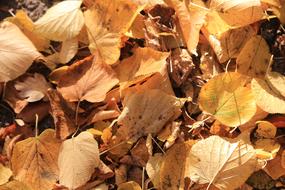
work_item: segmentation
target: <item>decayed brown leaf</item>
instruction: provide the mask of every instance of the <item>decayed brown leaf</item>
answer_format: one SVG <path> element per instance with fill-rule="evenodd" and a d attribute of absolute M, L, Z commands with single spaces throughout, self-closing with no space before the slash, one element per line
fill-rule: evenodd
<path fill-rule="evenodd" d="M 119 82 L 116 77 L 115 73 L 110 66 L 104 63 L 98 52 L 94 56 L 90 56 L 70 66 L 66 72 L 61 78 L 58 84 L 58 92 L 62 93 L 63 97 L 69 101 L 79 101 L 86 100 L 90 102 L 99 102 L 104 100 L 107 92 L 112 88 Z"/>
<path fill-rule="evenodd" d="M 32 137 L 17 143 L 16 144 L 13 150 L 11 161 L 11 167 L 14 175 L 16 179 L 26 184 L 35 190 L 41 189 L 46 190 L 51 189 L 53 185 L 58 179 L 58 171 L 57 160 L 60 146 L 61 142 L 55 138 L 55 132 L 51 129 L 47 129 L 38 137 Z"/>
<path fill-rule="evenodd" d="M 35 59 L 41 55 L 36 49 L 32 42 L 24 35 L 18 27 L 10 22 L 5 22 L 0 23 L 0 63 L 1 67 L 0 76 L 0 82 L 6 82 L 12 80 L 16 78 L 25 72 L 30 66 Z"/>
<path fill-rule="evenodd" d="M 141 92 L 137 92 L 125 98 L 125 103 L 124 108 L 121 114 L 118 118 L 118 124 L 122 126 L 119 128 L 118 133 L 119 137 L 127 140 L 132 139 L 130 140 L 136 141 L 140 137 L 151 133 L 155 134 L 160 131 L 165 124 L 169 121 L 173 120 L 179 116 L 180 112 L 180 108 L 183 104 L 181 100 L 167 94 L 160 90 L 156 90 L 148 90 Z"/>

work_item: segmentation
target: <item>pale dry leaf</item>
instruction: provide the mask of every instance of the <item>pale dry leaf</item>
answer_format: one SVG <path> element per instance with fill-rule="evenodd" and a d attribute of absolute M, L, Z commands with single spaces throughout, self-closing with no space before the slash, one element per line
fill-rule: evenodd
<path fill-rule="evenodd" d="M 256 111 L 256 106 L 255 99 L 253 94 L 249 88 L 243 86 L 247 77 L 238 73 L 230 72 L 226 73 L 222 73 L 214 77 L 207 82 L 202 88 L 199 95 L 199 101 L 200 108 L 204 111 L 214 115 L 216 119 L 222 123 L 231 127 L 235 127 L 243 124 L 250 120 L 254 115 Z"/>
<path fill-rule="evenodd" d="M 86 100 L 90 102 L 99 102 L 104 100 L 107 92 L 110 90 L 119 82 L 117 78 L 115 73 L 110 66 L 104 63 L 99 53 L 97 51 L 94 56 L 90 56 L 70 66 L 66 72 L 62 75 L 61 79 L 58 84 L 58 92 L 62 93 L 63 97 L 69 101 L 79 101 Z"/>
<path fill-rule="evenodd" d="M 270 82 L 271 89 L 272 87 L 273 89 L 278 91 L 284 98 L 285 96 L 285 76 L 277 72 L 269 72 L 266 76 L 266 80 Z"/>
<path fill-rule="evenodd" d="M 59 62 L 63 64 L 68 63 L 76 54 L 78 50 L 78 40 L 76 36 L 75 38 L 74 38 L 67 40 L 63 41 L 61 49 L 59 53 Z"/>
<path fill-rule="evenodd" d="M 46 96 L 47 90 L 51 87 L 49 84 L 41 74 L 36 73 L 32 76 L 28 76 L 24 81 L 17 81 L 15 85 L 13 86 L 17 89 L 15 90 L 21 91 L 18 93 L 21 98 L 25 99 L 29 102 L 35 102 L 40 100 Z"/>
<path fill-rule="evenodd" d="M 56 162 L 58 157 L 59 149 L 61 142 L 55 138 L 55 133 L 53 129 L 47 129 L 38 137 L 31 137 L 25 140 L 19 142 L 14 146 L 11 161 L 11 168 L 13 172 L 15 179 L 25 183 L 33 189 L 38 190 L 38 189 L 47 190 L 51 189 L 58 179 L 58 167 Z"/>
<path fill-rule="evenodd" d="M 122 126 L 119 128 L 118 133 L 120 137 L 127 140 L 131 139 L 135 141 L 142 136 L 147 135 L 150 133 L 155 134 L 160 131 L 167 122 L 175 119 L 180 113 L 180 109 L 183 104 L 182 101 L 173 96 L 167 94 L 160 90 L 154 89 L 146 90 L 141 92 L 137 92 L 131 95 L 126 97 L 124 108 L 121 114 L 118 118 L 118 124 Z"/>
<path fill-rule="evenodd" d="M 2 185 L 8 182 L 10 177 L 12 176 L 12 170 L 11 172 L 10 168 L 6 167 L 2 164 L 0 164 L 0 185 Z M 0 188 L 1 190 L 1 186 Z"/>
<path fill-rule="evenodd" d="M 269 67 L 271 54 L 268 46 L 265 40 L 260 36 L 253 36 L 245 45 L 238 56 L 236 61 L 237 63 L 237 72 L 239 72 L 242 74 L 258 78 L 264 78 Z"/>
<path fill-rule="evenodd" d="M 100 162 L 98 145 L 97 141 L 94 139 L 92 134 L 88 132 L 81 132 L 78 136 L 74 137 L 63 142 L 60 150 L 58 159 L 59 173 L 59 183 L 71 189 L 74 189 L 83 185 L 90 180 L 91 176 L 95 170 L 96 167 L 98 167 Z"/>
<path fill-rule="evenodd" d="M 158 189 L 165 190 L 181 190 L 186 188 L 187 186 L 184 179 L 189 176 L 184 174 L 187 174 L 186 168 L 188 164 L 187 157 L 189 154 L 191 148 L 195 141 L 191 140 L 189 141 L 184 142 L 180 143 L 177 143 L 170 148 L 166 153 L 162 161 L 160 168 L 160 172 L 157 178 L 159 178 L 159 185 Z"/>
<path fill-rule="evenodd" d="M 146 165 L 146 171 L 153 184 L 155 188 L 159 188 L 160 186 L 160 178 L 158 176 L 160 175 L 160 171 L 161 165 L 163 161 L 163 155 L 159 153 L 158 153 L 151 157 L 150 157 Z"/>
<path fill-rule="evenodd" d="M 261 5 L 260 0 L 249 0 L 251 1 L 245 0 L 211 0 L 210 8 L 219 12 L 219 14 L 223 20 L 227 22 L 229 25 L 234 26 L 243 26 L 248 25 L 262 19 L 264 15 Z"/>
<path fill-rule="evenodd" d="M 119 0 L 115 1 L 111 0 L 105 0 L 103 1 L 95 1 L 91 8 L 84 12 L 85 22 L 88 34 L 89 42 L 89 48 L 92 53 L 98 51 L 104 61 L 108 64 L 112 64 L 116 62 L 119 58 L 120 54 L 120 49 L 122 41 L 122 34 L 128 30 L 135 18 L 138 14 L 142 8 L 135 4 L 134 2 L 126 0 Z"/>
<path fill-rule="evenodd" d="M 285 97 L 281 95 L 281 93 L 277 90 L 279 89 L 272 88 L 272 83 L 266 78 L 265 80 L 259 79 L 253 79 L 251 83 L 252 92 L 253 92 L 257 104 L 260 108 L 269 113 L 285 113 Z"/>
<path fill-rule="evenodd" d="M 222 35 L 218 38 L 220 41 L 222 50 L 221 55 L 217 54 L 220 62 L 223 63 L 230 59 L 231 58 L 237 58 L 239 54 L 240 54 L 242 49 L 250 38 L 254 36 L 256 32 L 252 26 L 248 24 L 248 26 L 238 28 L 230 29 L 227 31 L 221 34 Z M 252 48 L 249 52 L 254 51 Z"/>
<path fill-rule="evenodd" d="M 242 139 L 234 141 L 229 141 L 222 138 L 218 136 L 212 136 L 206 139 L 201 140 L 192 146 L 191 150 L 187 158 L 187 166 L 185 171 L 189 174 L 185 176 L 190 176 L 191 180 L 200 184 L 206 184 L 213 185 L 222 190 L 232 190 L 238 187 L 243 184 L 252 173 L 256 170 L 258 166 L 254 148 L 249 144 L 245 143 Z"/>
<path fill-rule="evenodd" d="M 36 49 L 32 42 L 25 36 L 17 26 L 9 22 L 5 21 L 5 22 L 0 23 L 0 68 L 1 66 L 0 75 L 0 82 L 6 82 L 12 80 L 16 78 L 22 74 L 30 67 L 32 63 L 36 58 L 42 56 Z"/>
<path fill-rule="evenodd" d="M 17 10 L 15 16 L 6 18 L 6 20 L 7 20 L 17 25 L 22 31 L 32 42 L 38 50 L 38 51 L 42 51 L 46 50 L 49 46 L 50 41 L 49 40 L 34 32 L 34 24 L 33 22 L 24 10 Z"/>
<path fill-rule="evenodd" d="M 80 32 L 84 24 L 84 17 L 80 7 L 83 1 L 79 0 L 66 0 L 59 3 L 47 10 L 47 11 L 40 19 L 35 22 L 35 29 L 34 27 L 35 32 L 40 34 L 48 39 L 56 41 L 64 41 L 76 37 Z"/>

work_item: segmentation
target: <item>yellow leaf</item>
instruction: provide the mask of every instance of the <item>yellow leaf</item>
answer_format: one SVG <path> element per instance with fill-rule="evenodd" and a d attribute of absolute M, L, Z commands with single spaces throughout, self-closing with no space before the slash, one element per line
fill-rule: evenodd
<path fill-rule="evenodd" d="M 146 165 L 146 171 L 153 184 L 155 188 L 159 188 L 160 186 L 160 178 L 158 176 L 160 175 L 160 171 L 163 160 L 164 159 L 162 154 L 161 154 L 158 153 L 151 157 L 150 157 Z"/>
<path fill-rule="evenodd" d="M 269 113 L 285 113 L 285 97 L 280 93 L 279 89 L 274 88 L 271 81 L 269 81 L 273 78 L 269 77 L 264 79 L 266 80 L 258 79 L 253 79 L 251 83 L 251 87 L 257 104 L 260 108 Z M 271 73 L 267 74 L 271 76 Z"/>
<path fill-rule="evenodd" d="M 249 88 L 243 86 L 245 83 L 246 77 L 237 73 L 230 72 L 226 73 L 223 73 L 216 76 L 209 80 L 202 88 L 199 95 L 199 105 L 202 110 L 214 115 L 216 119 L 225 125 L 229 126 L 234 127 L 241 125 L 250 120 L 256 111 L 256 106 L 255 102 L 254 97 Z"/>
<path fill-rule="evenodd" d="M 59 149 L 61 143 L 60 140 L 56 139 L 54 130 L 50 129 L 46 129 L 39 137 L 31 137 L 25 140 L 18 142 L 15 146 L 12 153 L 11 166 L 15 179 L 25 183 L 33 189 L 36 190 L 40 189 L 43 190 L 47 190 L 51 189 L 56 182 L 58 178 L 58 167 L 56 161 L 58 157 Z"/>
<path fill-rule="evenodd" d="M 112 88 L 118 83 L 118 79 L 116 77 L 115 73 L 110 66 L 104 63 L 98 52 L 94 56 L 90 56 L 70 66 L 66 72 L 62 76 L 58 84 L 58 90 L 62 93 L 63 97 L 69 101 L 77 101 L 86 100 L 90 102 L 99 102 L 104 100 L 107 92 Z"/>
<path fill-rule="evenodd" d="M 90 180 L 91 176 L 95 170 L 96 167 L 98 167 L 100 162 L 98 145 L 96 140 L 94 139 L 92 134 L 88 132 L 81 132 L 79 135 L 71 139 L 64 141 L 61 146 L 58 159 L 59 175 L 59 183 L 71 189 L 74 189 L 83 185 Z"/>
<path fill-rule="evenodd" d="M 35 32 L 40 34 L 48 39 L 56 41 L 64 41 L 76 37 L 80 32 L 84 24 L 84 19 L 82 11 L 80 9 L 82 2 L 81 0 L 72 0 L 70 1 L 64 1 L 60 2 L 54 6 L 47 10 L 47 11 L 40 19 L 35 22 Z"/>
<path fill-rule="evenodd" d="M 120 49 L 122 41 L 121 39 L 123 33 L 127 32 L 127 31 L 138 14 L 143 8 L 138 6 L 131 1 L 127 0 L 119 0 L 115 1 L 111 0 L 105 0 L 103 1 L 96 1 L 91 8 L 84 12 L 85 19 L 85 23 L 87 28 L 88 36 L 90 44 L 89 43 L 89 48 L 92 53 L 98 51 L 102 57 L 103 61 L 108 64 L 112 64 L 116 62 L 119 58 L 120 54 Z"/>
<path fill-rule="evenodd" d="M 0 164 L 0 185 L 4 184 L 8 182 L 10 177 L 12 176 L 12 171 L 8 168 L 3 165 L 4 164 Z M 1 190 L 1 186 L 0 188 Z"/>
<path fill-rule="evenodd" d="M 43 51 L 49 47 L 49 40 L 34 32 L 34 24 L 32 20 L 29 17 L 24 10 L 19 10 L 15 13 L 17 14 L 13 17 L 10 17 L 5 20 L 7 20 L 17 25 L 28 38 L 32 41 L 35 46 L 39 51 Z"/>
<path fill-rule="evenodd" d="M 267 121 L 257 121 L 256 123 L 258 126 L 257 131 L 256 129 L 256 133 L 261 137 L 266 138 L 274 138 L 276 134 L 277 130 L 277 128 L 271 123 Z"/>
<path fill-rule="evenodd" d="M 232 26 L 243 26 L 248 25 L 262 19 L 264 15 L 263 11 L 261 7 L 261 4 L 259 0 L 250 0 L 252 1 L 244 0 L 212 0 L 210 6 L 211 9 L 218 11 L 222 19 Z"/>
<path fill-rule="evenodd" d="M 180 113 L 180 109 L 183 104 L 180 100 L 173 96 L 167 94 L 160 90 L 153 89 L 151 90 L 146 90 L 141 92 L 137 92 L 126 97 L 124 108 L 121 114 L 118 118 L 118 124 L 122 126 L 118 130 L 118 135 L 122 138 L 127 140 L 131 139 L 131 140 L 135 141 L 142 136 L 147 135 L 150 133 L 155 134 L 161 130 L 165 124 L 171 120 L 175 119 Z"/>
<path fill-rule="evenodd" d="M 7 21 L 4 22 L 0 23 L 0 68 L 1 66 L 0 75 L 0 82 L 6 82 L 14 79 L 21 75 L 30 67 L 32 63 L 36 58 L 42 56 L 36 49 L 32 42 L 25 36 L 17 26 Z"/>
<path fill-rule="evenodd" d="M 269 48 L 265 40 L 260 36 L 254 36 L 247 42 L 243 48 L 238 56 L 236 61 L 237 63 L 237 71 L 245 75 L 252 76 L 250 77 L 264 78 L 267 70 L 269 66 L 271 54 L 269 50 Z"/>
<path fill-rule="evenodd" d="M 133 181 L 129 181 L 129 182 L 122 183 L 118 186 L 118 190 L 141 190 L 141 189 L 140 185 Z"/>
<path fill-rule="evenodd" d="M 212 136 L 206 139 L 201 140 L 192 146 L 191 150 L 187 157 L 188 160 L 186 169 L 185 170 L 192 181 L 201 184 L 206 184 L 213 185 L 222 190 L 232 190 L 237 188 L 242 185 L 253 172 L 258 168 L 258 164 L 254 149 L 251 145 L 246 143 L 244 140 L 240 139 L 228 141 L 218 136 Z"/>

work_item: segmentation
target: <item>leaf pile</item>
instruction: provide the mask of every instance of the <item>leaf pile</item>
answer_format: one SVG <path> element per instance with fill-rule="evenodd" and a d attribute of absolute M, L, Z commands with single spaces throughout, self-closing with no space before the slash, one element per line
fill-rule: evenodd
<path fill-rule="evenodd" d="M 196 189 L 219 189 L 224 190 L 285 188 L 285 51 L 285 1 L 281 0 L 191 0 L 64 0 L 51 2 L 52 6 L 38 19 L 31 19 L 25 8 L 9 12 L 12 16 L 4 18 L 0 23 L 0 92 L 2 98 L 0 104 L 0 189 L 49 190 L 90 190 L 105 189 L 134 190 L 157 189 L 161 190 Z M 8 13 L 7 7 L 0 5 L 0 10 Z M 31 6 L 38 1 L 31 1 Z"/>

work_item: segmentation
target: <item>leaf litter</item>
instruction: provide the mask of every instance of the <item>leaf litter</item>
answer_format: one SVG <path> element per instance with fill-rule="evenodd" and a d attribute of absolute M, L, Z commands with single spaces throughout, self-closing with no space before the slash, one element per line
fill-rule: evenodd
<path fill-rule="evenodd" d="M 38 17 L 28 18 L 47 1 L 34 0 L 36 9 L 23 8 L 7 10 L 11 4 L 0 3 L 0 61 L 1 102 L 0 133 L 1 138 L 0 169 L 0 189 L 47 190 L 74 189 L 78 190 L 97 189 L 142 190 L 151 189 L 168 190 L 183 189 L 262 189 L 285 187 L 284 149 L 285 143 L 285 47 L 284 12 L 285 2 L 281 0 L 241 0 L 108 0 L 104 1 L 84 0 L 71 0 L 51 1 Z M 33 2 L 25 1 L 25 6 Z"/>

